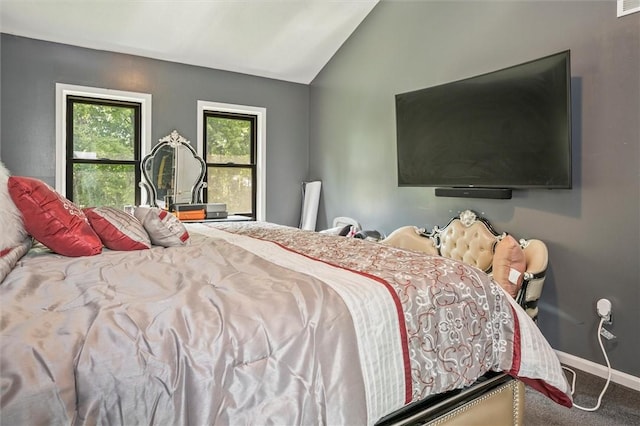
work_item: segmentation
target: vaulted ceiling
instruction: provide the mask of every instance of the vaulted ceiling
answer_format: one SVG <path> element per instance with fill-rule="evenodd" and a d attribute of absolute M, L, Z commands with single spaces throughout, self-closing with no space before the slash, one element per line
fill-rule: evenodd
<path fill-rule="evenodd" d="M 101 50 L 125 53 L 306 84 L 310 83 L 378 2 L 378 0 L 0 0 L 0 32 Z"/>

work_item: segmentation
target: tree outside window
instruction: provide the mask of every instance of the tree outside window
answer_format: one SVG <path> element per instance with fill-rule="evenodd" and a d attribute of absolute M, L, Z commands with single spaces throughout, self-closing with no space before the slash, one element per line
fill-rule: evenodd
<path fill-rule="evenodd" d="M 204 148 L 207 166 L 207 182 L 206 201 L 210 203 L 225 203 L 230 214 L 246 215 L 255 218 L 256 192 L 256 116 L 253 115 L 205 111 Z"/>
<path fill-rule="evenodd" d="M 141 107 L 139 103 L 67 96 L 67 159 L 66 163 L 67 197 L 81 207 L 106 206 L 121 208 L 125 205 L 137 205 L 140 201 L 140 191 L 137 183 L 140 181 Z"/>

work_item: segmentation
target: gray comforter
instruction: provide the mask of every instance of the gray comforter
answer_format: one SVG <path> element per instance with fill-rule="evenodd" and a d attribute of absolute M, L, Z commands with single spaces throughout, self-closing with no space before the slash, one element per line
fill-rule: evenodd
<path fill-rule="evenodd" d="M 2 425 L 69 424 L 147 424 L 170 425 L 249 424 L 369 424 L 405 404 L 425 396 L 470 384 L 487 370 L 505 371 L 538 382 L 561 402 L 566 395 L 565 382 L 550 348 L 529 320 L 485 274 L 454 261 L 412 253 L 364 241 L 316 234 L 278 226 L 246 224 L 190 227 L 192 243 L 185 247 L 161 248 L 129 252 L 107 251 L 92 257 L 70 258 L 35 249 L 21 259 L 0 285 L 0 370 L 2 387 L 0 417 Z"/>

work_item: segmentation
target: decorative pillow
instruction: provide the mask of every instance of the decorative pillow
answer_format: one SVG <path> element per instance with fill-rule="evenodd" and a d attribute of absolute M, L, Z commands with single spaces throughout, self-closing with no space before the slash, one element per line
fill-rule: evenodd
<path fill-rule="evenodd" d="M 28 252 L 31 247 L 32 243 L 32 239 L 29 237 L 25 237 L 22 242 L 11 248 L 0 250 L 0 284 L 8 274 L 14 267 L 18 261 L 23 256 Z"/>
<path fill-rule="evenodd" d="M 116 208 L 104 207 L 87 208 L 82 210 L 86 215 L 92 228 L 103 242 L 104 246 L 112 250 L 126 251 L 146 249 L 151 248 L 151 243 L 150 238 L 145 229 L 138 219 L 122 210 Z"/>
<path fill-rule="evenodd" d="M 188 245 L 190 236 L 183 223 L 172 214 L 166 211 L 156 207 L 136 207 L 134 215 L 143 225 L 150 237 L 152 244 L 166 247 Z"/>
<path fill-rule="evenodd" d="M 494 280 L 500 284 L 503 289 L 513 297 L 516 297 L 522 285 L 526 268 L 526 258 L 523 250 L 515 239 L 510 235 L 508 235 L 497 243 L 494 254 L 492 272 Z"/>
<path fill-rule="evenodd" d="M 70 201 L 59 194 L 47 184 L 35 178 L 10 176 L 8 180 L 8 186 L 9 192 L 17 208 L 21 211 L 26 231 L 43 244 L 58 254 L 74 257 L 96 255 L 102 251 L 102 243 L 100 239 L 90 226 L 84 213 Z"/>
<path fill-rule="evenodd" d="M 21 213 L 12 200 L 8 188 L 8 181 L 10 174 L 1 161 L 0 164 L 0 252 L 6 249 L 10 249 L 17 246 L 24 240 L 27 235 L 23 222 Z"/>

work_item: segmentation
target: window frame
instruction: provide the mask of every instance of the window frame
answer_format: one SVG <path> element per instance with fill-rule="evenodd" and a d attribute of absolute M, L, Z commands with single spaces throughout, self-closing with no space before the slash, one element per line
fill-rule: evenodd
<path fill-rule="evenodd" d="M 133 159 L 129 160 L 97 159 L 83 159 L 74 157 L 74 143 L 71 136 L 73 131 L 74 124 L 73 120 L 67 120 L 66 125 L 66 171 L 65 182 L 73 182 L 73 170 L 75 164 L 112 165 L 134 165 L 134 181 L 140 183 L 142 177 L 141 166 L 142 157 L 140 153 L 141 149 L 141 104 L 137 102 L 121 101 L 117 101 L 101 98 L 90 98 L 71 95 L 66 97 L 67 117 L 73 114 L 73 105 L 80 104 L 85 104 L 115 107 L 121 107 L 133 109 L 134 115 L 135 139 Z M 139 183 L 134 189 L 135 199 L 135 204 L 139 206 L 141 199 L 141 189 Z M 71 188 L 68 188 L 70 192 L 63 194 L 70 200 L 77 203 L 79 200 L 74 200 Z"/>
<path fill-rule="evenodd" d="M 255 150 L 255 173 L 254 177 L 255 181 L 255 219 L 259 221 L 266 221 L 265 209 L 266 203 L 266 108 L 260 107 L 197 100 L 197 152 L 203 158 L 205 158 L 204 147 L 204 140 L 205 112 L 235 114 L 242 116 L 256 116 L 255 123 L 256 143 Z"/>
<path fill-rule="evenodd" d="M 251 175 L 251 212 L 233 212 L 233 214 L 242 215 L 251 214 L 251 218 L 255 218 L 256 212 L 256 194 L 257 190 L 256 186 L 257 180 L 256 154 L 257 146 L 257 116 L 254 114 L 244 114 L 208 110 L 203 111 L 203 112 L 203 135 L 206 135 L 207 122 L 209 118 L 217 118 L 231 120 L 238 120 L 248 122 L 251 130 L 249 152 L 249 161 L 245 163 L 234 163 L 210 162 L 206 159 L 208 157 L 206 148 L 203 143 L 203 154 L 202 156 L 205 161 L 206 172 L 205 175 L 208 182 L 209 169 L 222 169 L 249 170 Z M 208 189 L 207 188 L 204 199 L 206 203 L 208 200 Z M 205 137 L 202 141 L 206 141 Z"/>
<path fill-rule="evenodd" d="M 69 96 L 81 98 L 120 102 L 136 103 L 140 104 L 140 149 L 138 163 L 151 151 L 151 139 L 152 95 L 147 93 L 124 91 L 84 86 L 56 83 L 56 161 L 55 190 L 61 194 L 66 194 L 67 184 L 67 124 L 68 104 L 67 100 Z M 141 204 L 147 204 L 147 194 L 141 190 Z M 140 175 L 137 170 L 136 176 Z"/>

